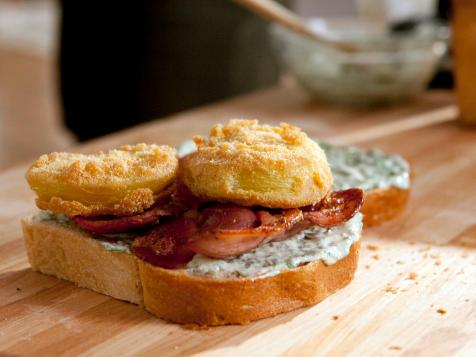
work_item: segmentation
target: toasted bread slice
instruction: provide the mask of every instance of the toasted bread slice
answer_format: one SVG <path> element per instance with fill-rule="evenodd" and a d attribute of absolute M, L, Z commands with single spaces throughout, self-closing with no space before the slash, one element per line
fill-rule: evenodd
<path fill-rule="evenodd" d="M 360 240 L 351 246 L 349 255 L 332 265 L 326 265 L 321 261 L 315 261 L 270 277 L 253 279 L 249 278 L 219 279 L 196 276 L 187 273 L 185 269 L 171 270 L 153 266 L 138 259 L 130 253 L 108 251 L 96 240 L 83 231 L 51 221 L 43 221 L 30 217 L 22 220 L 26 246 L 29 260 L 34 270 L 73 282 L 80 287 L 85 287 L 100 293 L 119 299 L 142 305 L 149 311 L 160 318 L 171 322 L 211 326 L 231 324 L 245 324 L 249 322 L 315 304 L 349 283 L 353 278 L 358 262 Z"/>
<path fill-rule="evenodd" d="M 246 324 L 252 321 L 277 315 L 281 313 L 316 304 L 328 296 L 347 285 L 353 279 L 357 264 L 359 254 L 360 240 L 352 245 L 349 255 L 332 265 L 326 265 L 321 261 L 315 261 L 293 269 L 287 270 L 271 277 L 255 279 L 246 278 L 236 279 L 217 279 L 195 276 L 187 274 L 182 270 L 168 270 L 139 261 L 140 274 L 143 286 L 145 307 L 150 312 L 165 320 L 178 323 L 195 323 L 201 325 L 211 326 L 231 324 Z"/>
<path fill-rule="evenodd" d="M 131 254 L 106 250 L 97 240 L 92 238 L 86 233 L 78 229 L 74 229 L 51 221 L 39 221 L 34 216 L 22 219 L 22 225 L 28 257 L 33 270 L 73 282 L 80 287 L 84 287 L 109 296 L 137 304 L 143 304 L 142 288 L 138 270 L 137 259 Z"/>

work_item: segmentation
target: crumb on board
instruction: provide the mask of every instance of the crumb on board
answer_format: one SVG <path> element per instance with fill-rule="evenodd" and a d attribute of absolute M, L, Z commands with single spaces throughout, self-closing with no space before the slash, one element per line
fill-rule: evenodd
<path fill-rule="evenodd" d="M 365 266 L 366 269 L 370 269 L 372 267 L 368 264 L 366 265 Z"/>
<path fill-rule="evenodd" d="M 368 246 L 367 244 L 367 249 L 371 251 L 376 251 L 380 249 L 380 247 L 377 247 L 379 246 L 369 244 Z"/>
<path fill-rule="evenodd" d="M 436 266 L 440 266 L 442 264 L 441 259 L 440 261 L 439 259 L 434 262 L 434 263 Z"/>
<path fill-rule="evenodd" d="M 444 315 L 448 312 L 444 309 L 440 309 L 442 308 L 438 309 L 437 308 L 437 313 L 441 315 Z"/>
<path fill-rule="evenodd" d="M 408 279 L 413 280 L 417 280 L 418 276 L 418 274 L 414 272 L 410 272 L 408 276 Z"/>
<path fill-rule="evenodd" d="M 466 299 L 463 301 L 468 302 L 470 301 L 470 299 Z"/>
<path fill-rule="evenodd" d="M 402 347 L 394 345 L 389 347 L 390 350 L 401 351 L 402 349 Z"/>
<path fill-rule="evenodd" d="M 405 262 L 402 260 L 398 260 L 395 262 L 399 265 L 403 265 Z"/>
<path fill-rule="evenodd" d="M 337 315 L 335 315 L 331 318 L 334 320 L 338 320 L 339 318 L 339 316 Z"/>
<path fill-rule="evenodd" d="M 381 257 L 377 254 L 376 254 L 371 257 L 375 260 L 379 260 L 380 258 Z"/>
<path fill-rule="evenodd" d="M 447 272 L 450 270 L 449 267 L 447 267 L 442 271 Z"/>
<path fill-rule="evenodd" d="M 397 291 L 399 291 L 397 287 L 394 287 L 389 285 L 385 287 L 385 292 L 395 294 L 399 292 Z"/>
<path fill-rule="evenodd" d="M 414 245 L 417 243 L 415 241 L 411 241 L 410 240 L 409 245 Z"/>
<path fill-rule="evenodd" d="M 419 251 L 420 252 L 426 252 L 430 250 L 431 250 L 431 246 L 427 246 L 427 247 L 420 248 Z"/>

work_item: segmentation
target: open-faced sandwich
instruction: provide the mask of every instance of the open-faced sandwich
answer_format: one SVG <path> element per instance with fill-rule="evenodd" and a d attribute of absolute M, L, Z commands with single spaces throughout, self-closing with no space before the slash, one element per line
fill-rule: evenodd
<path fill-rule="evenodd" d="M 232 120 L 226 126 L 216 125 L 207 138 L 196 137 L 197 151 L 177 161 L 173 148 L 141 144 L 94 155 L 55 153 L 43 156 L 27 171 L 27 180 L 38 196 L 37 203 L 42 212 L 22 220 L 28 256 L 33 269 L 72 281 L 78 285 L 124 300 L 144 305 L 147 310 L 168 321 L 206 325 L 241 324 L 317 303 L 351 281 L 357 266 L 362 220 L 359 210 L 363 199 L 363 190 L 353 188 L 333 192 L 333 179 L 324 151 L 299 129 L 287 124 L 273 127 L 246 120 Z"/>

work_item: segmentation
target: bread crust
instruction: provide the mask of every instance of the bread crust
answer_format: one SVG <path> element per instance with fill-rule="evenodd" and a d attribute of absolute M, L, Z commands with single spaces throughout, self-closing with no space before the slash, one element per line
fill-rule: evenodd
<path fill-rule="evenodd" d="M 390 187 L 365 191 L 363 204 L 361 210 L 364 216 L 364 227 L 369 227 L 378 225 L 397 216 L 404 210 L 410 195 L 410 190 L 394 187 Z"/>
<path fill-rule="evenodd" d="M 41 156 L 29 169 L 26 174 L 26 178 L 31 188 L 37 193 L 38 197 L 36 201 L 39 208 L 65 214 L 71 217 L 77 215 L 126 215 L 139 213 L 153 205 L 155 201 L 174 181 L 178 167 L 178 162 L 175 149 L 167 146 L 138 144 L 124 146 L 118 149 L 93 154 L 61 153 L 56 152 Z"/>
<path fill-rule="evenodd" d="M 72 229 L 53 222 L 43 221 L 39 222 L 30 217 L 22 219 L 22 225 L 28 258 L 33 269 L 40 272 L 73 282 L 78 286 L 90 289 L 109 296 L 137 304 L 143 304 L 142 288 L 138 270 L 137 259 L 134 255 L 125 253 L 108 251 L 101 246 L 99 242 L 80 230 Z"/>
<path fill-rule="evenodd" d="M 334 292 L 350 283 L 356 270 L 359 254 L 360 240 L 352 245 L 349 255 L 336 263 L 328 266 L 321 261 L 315 261 L 294 269 L 288 270 L 271 277 L 256 279 L 229 279 L 223 280 L 201 277 L 187 274 L 182 270 L 169 270 L 154 266 L 139 260 L 139 269 L 143 287 L 145 308 L 155 315 L 168 321 L 185 324 L 191 323 L 208 326 L 213 326 L 231 324 L 246 324 L 255 320 L 275 316 L 275 315 L 318 303 Z"/>
<path fill-rule="evenodd" d="M 315 141 L 309 139 L 307 135 L 299 129 L 291 125 L 283 123 L 278 127 L 259 125 L 256 120 L 231 120 L 227 125 L 217 125 L 212 128 L 208 139 L 196 137 L 197 151 L 185 156 L 181 161 L 180 179 L 195 196 L 208 200 L 231 202 L 245 206 L 255 205 L 273 208 L 290 208 L 306 206 L 319 201 L 330 191 L 333 183 L 332 175 L 324 152 Z"/>

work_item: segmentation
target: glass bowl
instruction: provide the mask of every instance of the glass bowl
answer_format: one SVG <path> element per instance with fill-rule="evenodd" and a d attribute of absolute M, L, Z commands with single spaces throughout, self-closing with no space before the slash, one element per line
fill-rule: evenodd
<path fill-rule="evenodd" d="M 409 33 L 392 34 L 383 25 L 357 20 L 328 20 L 314 18 L 309 20 L 309 24 L 316 32 L 342 42 L 354 45 L 359 50 L 355 52 L 345 52 L 297 34 L 277 25 L 271 25 L 270 32 L 273 46 L 279 58 L 297 80 L 312 96 L 337 104 L 365 106 L 389 104 L 416 96 L 425 90 L 428 83 L 434 75 L 440 59 L 446 51 L 446 45 L 441 36 L 442 28 L 433 24 L 427 24 L 419 26 Z"/>

